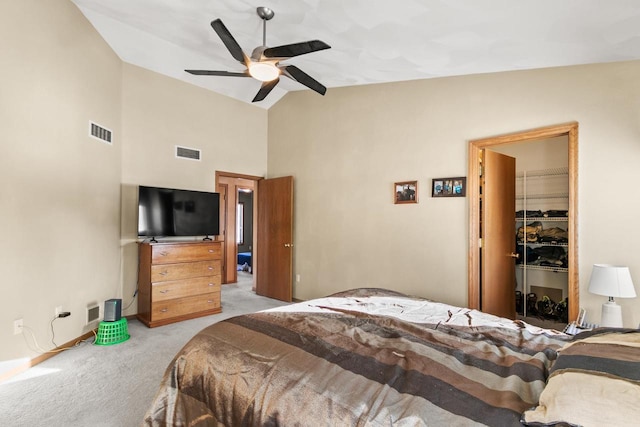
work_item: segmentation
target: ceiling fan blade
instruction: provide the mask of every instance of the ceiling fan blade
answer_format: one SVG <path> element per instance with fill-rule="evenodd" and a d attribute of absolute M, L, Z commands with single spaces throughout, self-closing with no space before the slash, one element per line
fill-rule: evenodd
<path fill-rule="evenodd" d="M 276 79 L 271 81 L 265 82 L 263 82 L 260 89 L 252 101 L 252 102 L 256 102 L 261 101 L 266 97 L 279 82 L 279 78 Z"/>
<path fill-rule="evenodd" d="M 250 77 L 248 70 L 243 72 L 234 72 L 222 71 L 200 70 L 184 70 L 187 72 L 194 75 L 222 76 L 243 77 Z"/>
<path fill-rule="evenodd" d="M 309 41 L 274 47 L 265 49 L 263 55 L 268 58 L 289 58 L 321 50 L 329 49 L 331 46 L 319 40 L 313 40 Z"/>
<path fill-rule="evenodd" d="M 240 46 L 226 27 L 220 19 L 217 19 L 211 22 L 211 26 L 218 35 L 233 57 L 235 59 L 246 66 L 247 65 L 246 56 Z"/>
<path fill-rule="evenodd" d="M 286 73 L 287 76 L 293 79 L 322 95 L 325 95 L 326 91 L 326 87 L 298 68 L 292 65 L 289 65 L 282 68 Z"/>

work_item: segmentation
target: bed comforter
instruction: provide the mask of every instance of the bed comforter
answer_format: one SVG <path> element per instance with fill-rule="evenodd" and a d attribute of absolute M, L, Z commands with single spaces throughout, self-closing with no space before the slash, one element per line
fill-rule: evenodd
<path fill-rule="evenodd" d="M 570 336 L 471 310 L 432 302 L 384 290 L 358 289 L 324 298 L 233 318 L 212 325 L 199 332 L 177 355 L 168 368 L 156 397 L 145 418 L 145 426 L 325 425 L 330 426 L 401 425 L 482 425 L 507 426 L 518 425 L 523 412 L 537 404 L 557 350 L 570 340 Z"/>

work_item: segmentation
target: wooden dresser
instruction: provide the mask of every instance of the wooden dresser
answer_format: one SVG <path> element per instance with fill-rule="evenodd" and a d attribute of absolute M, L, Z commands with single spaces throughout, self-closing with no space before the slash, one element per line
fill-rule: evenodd
<path fill-rule="evenodd" d="M 149 327 L 153 327 L 221 312 L 221 301 L 220 297 L 221 275 L 222 241 L 205 241 L 203 242 L 174 242 L 140 243 L 139 248 L 138 300 L 138 319 Z"/>

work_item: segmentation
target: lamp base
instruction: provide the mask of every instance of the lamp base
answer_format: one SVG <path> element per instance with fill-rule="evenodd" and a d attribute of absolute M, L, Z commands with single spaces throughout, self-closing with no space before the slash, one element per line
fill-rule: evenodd
<path fill-rule="evenodd" d="M 622 328 L 623 326 L 621 308 L 618 304 L 612 301 L 610 301 L 602 304 L 601 324 L 600 326 L 605 327 L 617 327 Z"/>

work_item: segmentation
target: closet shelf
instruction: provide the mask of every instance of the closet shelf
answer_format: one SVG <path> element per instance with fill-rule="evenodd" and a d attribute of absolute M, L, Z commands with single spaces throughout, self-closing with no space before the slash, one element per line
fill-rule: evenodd
<path fill-rule="evenodd" d="M 517 218 L 516 217 L 515 222 L 531 222 L 535 221 L 552 222 L 568 222 L 568 217 L 531 217 L 529 216 L 525 218 Z"/>
<path fill-rule="evenodd" d="M 562 267 L 553 267 L 534 265 L 529 264 L 527 265 L 526 266 L 526 270 L 539 270 L 552 272 L 563 273 L 568 273 L 568 268 Z M 517 263 L 516 268 L 521 269 L 525 269 L 524 265 L 518 264 Z"/>
<path fill-rule="evenodd" d="M 552 246 L 563 247 L 568 248 L 568 243 L 562 243 L 542 242 L 527 242 L 526 244 L 523 242 L 517 242 L 517 245 L 522 246 L 539 247 Z"/>
<path fill-rule="evenodd" d="M 569 199 L 569 193 L 550 193 L 548 194 L 527 194 L 525 199 L 529 200 L 538 199 L 536 200 L 545 199 Z M 524 200 L 526 195 L 520 194 L 516 194 L 516 200 Z"/>
<path fill-rule="evenodd" d="M 553 168 L 540 170 L 530 171 L 526 172 L 526 178 L 541 178 L 559 176 L 563 176 L 568 175 L 569 170 L 567 166 L 563 168 Z M 525 172 L 520 172 L 516 174 L 516 179 L 521 179 L 525 178 Z"/>

